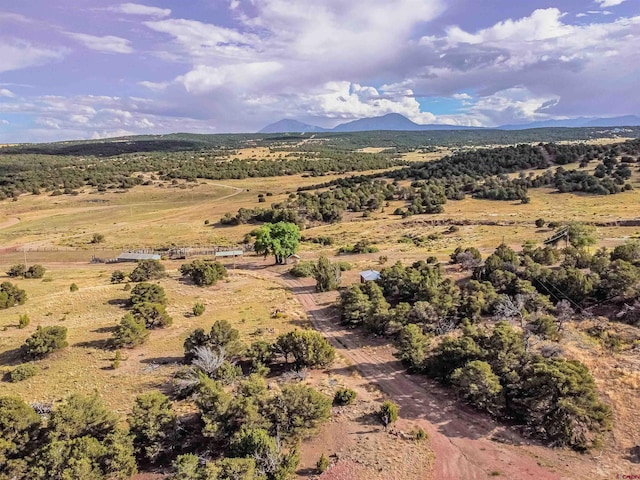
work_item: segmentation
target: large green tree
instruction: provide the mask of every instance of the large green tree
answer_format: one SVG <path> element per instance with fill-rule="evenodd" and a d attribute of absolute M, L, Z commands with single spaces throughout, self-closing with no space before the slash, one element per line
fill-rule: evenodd
<path fill-rule="evenodd" d="M 274 224 L 268 223 L 262 226 L 256 233 L 255 249 L 256 253 L 266 256 L 274 254 L 277 264 L 284 264 L 289 256 L 293 255 L 297 251 L 301 235 L 299 227 L 296 224 L 287 222 L 279 222 Z"/>

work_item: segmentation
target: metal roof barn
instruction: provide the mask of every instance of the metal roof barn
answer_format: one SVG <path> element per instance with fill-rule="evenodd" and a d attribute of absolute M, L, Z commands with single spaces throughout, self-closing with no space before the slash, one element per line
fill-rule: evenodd
<path fill-rule="evenodd" d="M 121 253 L 116 259 L 117 262 L 134 262 L 142 260 L 160 260 L 161 256 L 158 254 L 133 253 L 132 253 Z"/>

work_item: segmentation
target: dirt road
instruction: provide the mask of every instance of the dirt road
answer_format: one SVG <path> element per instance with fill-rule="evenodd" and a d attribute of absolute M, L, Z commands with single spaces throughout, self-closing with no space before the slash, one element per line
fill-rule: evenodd
<path fill-rule="evenodd" d="M 445 392 L 422 377 L 408 375 L 403 367 L 392 355 L 391 349 L 382 347 L 368 347 L 360 335 L 340 326 L 328 305 L 318 305 L 312 281 L 300 280 L 265 269 L 259 269 L 260 275 L 271 278 L 290 287 L 308 314 L 315 328 L 323 333 L 344 357 L 358 368 L 359 372 L 392 398 L 401 408 L 400 416 L 413 421 L 427 432 L 436 458 L 433 478 L 437 480 L 471 480 L 495 477 L 516 480 L 526 479 L 551 480 L 597 478 L 589 458 L 561 450 L 553 450 L 539 446 L 529 445 L 514 432 L 470 410 L 465 410 Z"/>

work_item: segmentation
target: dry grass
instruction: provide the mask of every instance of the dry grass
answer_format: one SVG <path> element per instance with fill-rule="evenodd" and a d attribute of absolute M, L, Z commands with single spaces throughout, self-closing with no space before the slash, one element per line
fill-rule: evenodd
<path fill-rule="evenodd" d="M 49 401 L 59 399 L 73 392 L 90 392 L 97 389 L 112 407 L 126 412 L 136 395 L 149 389 L 166 387 L 171 374 L 179 367 L 176 363 L 183 354 L 183 342 L 188 333 L 199 327 L 207 329 L 218 319 L 226 319 L 239 329 L 247 343 L 257 339 L 273 340 L 277 335 L 304 324 L 306 317 L 291 293 L 279 286 L 240 272 L 231 272 L 229 279 L 211 288 L 199 288 L 179 281 L 178 263 L 168 262 L 169 276 L 159 282 L 164 287 L 169 300 L 168 311 L 175 321 L 168 329 L 152 331 L 148 342 L 140 347 L 122 352 L 125 359 L 117 371 L 110 368 L 114 353 L 104 347 L 112 329 L 126 311 L 112 301 L 129 298 L 122 285 L 111 285 L 109 281 L 112 270 L 124 266 L 48 264 L 46 277 L 53 280 L 16 280 L 16 284 L 28 292 L 29 298 L 25 305 L 0 311 L 0 371 L 6 372 L 19 362 L 19 347 L 38 325 L 62 325 L 67 327 L 69 347 L 39 362 L 42 371 L 37 377 L 15 384 L 3 383 L 4 394 L 17 394 L 29 401 Z M 190 316 L 191 308 L 197 300 L 207 307 L 202 317 Z M 18 314 L 29 314 L 32 323 L 23 330 L 17 329 Z M 282 318 L 272 319 L 269 315 L 275 306 L 287 314 Z M 80 287 L 74 294 L 68 288 L 73 281 Z M 4 270 L 9 266 L 1 263 L 0 267 Z"/>

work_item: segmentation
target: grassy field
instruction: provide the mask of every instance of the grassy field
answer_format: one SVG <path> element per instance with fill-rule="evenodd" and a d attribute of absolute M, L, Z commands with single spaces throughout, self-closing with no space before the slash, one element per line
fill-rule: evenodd
<path fill-rule="evenodd" d="M 170 375 L 179 367 L 175 363 L 183 356 L 183 341 L 191 331 L 199 327 L 207 329 L 217 320 L 225 319 L 233 323 L 247 342 L 260 339 L 273 340 L 280 333 L 305 325 L 305 315 L 290 292 L 279 286 L 252 276 L 250 272 L 231 271 L 228 279 L 208 288 L 201 288 L 181 282 L 177 263 L 167 262 L 168 277 L 158 282 L 164 287 L 169 301 L 167 309 L 174 321 L 171 327 L 152 331 L 148 342 L 136 349 L 122 351 L 125 360 L 117 371 L 110 368 L 115 353 L 105 347 L 112 330 L 126 311 L 120 304 L 130 296 L 121 285 L 110 285 L 111 272 L 117 268 L 133 268 L 125 265 L 89 265 L 60 263 L 45 264 L 48 270 L 44 279 L 18 280 L 14 282 L 29 293 L 26 305 L 0 311 L 0 371 L 4 374 L 20 362 L 19 347 L 38 326 L 61 325 L 68 328 L 68 340 L 70 347 L 38 362 L 41 372 L 38 376 L 19 383 L 3 383 L 3 393 L 16 394 L 30 401 L 54 401 L 76 391 L 87 393 L 97 389 L 112 407 L 120 411 L 127 411 L 135 395 L 149 389 L 167 387 Z M 205 304 L 206 310 L 202 316 L 194 317 L 190 311 L 195 301 Z M 31 321 L 27 328 L 17 329 L 18 315 L 27 313 Z M 275 305 L 285 314 L 280 318 L 270 318 Z M 72 293 L 68 287 L 75 282 L 80 289 Z M 4 272 L 9 265 L 2 263 L 0 267 Z"/>

